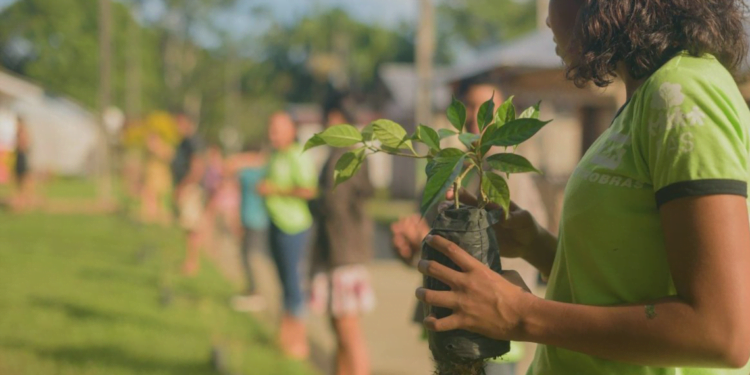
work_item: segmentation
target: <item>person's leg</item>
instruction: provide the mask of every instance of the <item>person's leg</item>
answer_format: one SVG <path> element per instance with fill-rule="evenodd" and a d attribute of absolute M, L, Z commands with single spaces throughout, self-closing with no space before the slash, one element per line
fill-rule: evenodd
<path fill-rule="evenodd" d="M 337 362 L 336 375 L 369 375 L 370 371 L 369 357 L 363 332 L 362 331 L 359 317 L 352 314 L 333 318 L 333 325 L 338 343 L 336 362 Z"/>
<path fill-rule="evenodd" d="M 202 243 L 202 234 L 199 229 L 200 229 L 204 209 L 201 190 L 199 186 L 195 185 L 191 185 L 184 188 L 185 189 L 178 198 L 178 202 L 181 226 L 186 230 L 186 256 L 182 271 L 189 276 L 195 275 L 199 269 L 200 265 L 200 247 Z"/>
<path fill-rule="evenodd" d="M 244 294 L 237 296 L 232 299 L 232 305 L 235 310 L 246 312 L 261 311 L 265 309 L 267 305 L 265 298 L 257 291 L 256 282 L 250 261 L 250 256 L 253 246 L 252 241 L 255 240 L 259 233 L 249 228 L 243 228 L 243 232 L 241 236 L 240 255 L 243 271 L 244 271 L 246 284 Z"/>
<path fill-rule="evenodd" d="M 198 271 L 200 267 L 200 234 L 194 230 L 186 230 L 186 255 L 183 267 L 183 273 L 188 276 L 194 276 Z"/>
<path fill-rule="evenodd" d="M 244 227 L 241 242 L 241 261 L 245 275 L 246 285 L 246 295 L 252 295 L 257 293 L 254 275 L 250 264 L 250 260 L 252 248 L 252 242 L 255 236 L 254 230 Z"/>
<path fill-rule="evenodd" d="M 151 188 L 147 186 L 142 189 L 141 194 L 141 219 L 143 222 L 150 223 L 154 222 L 157 215 L 158 208 L 157 207 L 158 203 L 158 199 L 155 192 L 150 189 Z"/>
<path fill-rule="evenodd" d="M 292 358 L 303 359 L 309 355 L 309 348 L 306 341 L 306 331 L 303 319 L 304 313 L 304 299 L 302 291 L 300 272 L 300 265 L 307 240 L 307 232 L 292 234 L 285 233 L 272 224 L 270 230 L 271 252 L 277 267 L 282 286 L 285 315 L 282 319 L 282 323 L 280 331 L 280 343 L 284 352 Z"/>

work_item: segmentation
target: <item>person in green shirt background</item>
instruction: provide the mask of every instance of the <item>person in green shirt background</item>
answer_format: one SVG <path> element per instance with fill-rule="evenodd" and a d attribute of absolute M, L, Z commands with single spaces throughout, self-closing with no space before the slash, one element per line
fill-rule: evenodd
<path fill-rule="evenodd" d="M 583 157 L 567 185 L 558 239 L 539 226 L 529 212 L 512 204 L 508 218 L 495 226 L 503 257 L 521 257 L 550 277 L 546 299 L 538 298 L 490 270 L 440 236 L 427 237 L 426 241 L 452 259 L 464 272 L 455 271 L 434 262 L 420 261 L 419 271 L 451 285 L 451 291 L 416 290 L 417 297 L 428 304 L 450 308 L 455 313 L 443 319 L 425 318 L 425 327 L 438 331 L 464 329 L 499 339 L 540 343 L 528 374 L 618 374 L 747 375 L 750 371 L 750 226 L 748 217 L 747 182 L 750 177 L 750 113 L 731 73 L 741 67 L 748 50 L 743 22 L 746 8 L 741 0 L 550 0 L 548 24 L 554 33 L 558 53 L 567 66 L 567 76 L 581 88 L 589 82 L 604 88 L 616 78 L 625 82 L 628 100 L 608 128 Z M 476 204 L 476 200 L 464 191 L 459 196 L 467 204 Z"/>
<path fill-rule="evenodd" d="M 308 239 L 313 221 L 307 202 L 316 197 L 318 180 L 317 171 L 310 158 L 302 155 L 303 148 L 296 142 L 296 126 L 288 113 L 280 112 L 272 115 L 269 121 L 268 135 L 273 150 L 267 167 L 266 178 L 258 184 L 257 191 L 265 200 L 270 225 L 268 230 L 270 251 L 280 277 L 283 291 L 284 315 L 282 319 L 279 339 L 283 352 L 292 358 L 303 359 L 310 355 L 303 318 L 305 313 L 305 298 L 302 290 L 301 263 L 308 245 Z"/>

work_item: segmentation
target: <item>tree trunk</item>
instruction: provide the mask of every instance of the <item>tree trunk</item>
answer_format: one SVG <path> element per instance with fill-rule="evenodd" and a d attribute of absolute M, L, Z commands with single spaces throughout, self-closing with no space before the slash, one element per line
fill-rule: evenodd
<path fill-rule="evenodd" d="M 98 194 L 100 201 L 107 203 L 111 203 L 113 196 L 111 174 L 109 141 L 104 119 L 104 115 L 111 102 L 112 39 L 111 37 L 112 29 L 111 4 L 110 0 L 99 0 L 99 50 L 100 64 L 99 109 L 99 132 L 97 152 L 98 156 L 97 173 L 99 181 L 98 188 Z"/>

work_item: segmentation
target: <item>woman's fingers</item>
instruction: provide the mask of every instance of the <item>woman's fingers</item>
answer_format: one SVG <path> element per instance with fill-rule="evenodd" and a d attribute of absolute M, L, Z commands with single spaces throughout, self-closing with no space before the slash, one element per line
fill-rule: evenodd
<path fill-rule="evenodd" d="M 429 305 L 447 308 L 452 310 L 457 308 L 457 298 L 455 293 L 450 291 L 435 291 L 421 287 L 416 290 L 415 294 L 418 299 L 423 302 Z"/>
<path fill-rule="evenodd" d="M 508 218 L 502 217 L 500 221 L 500 225 L 504 228 L 511 229 L 525 227 L 529 225 L 529 222 L 533 222 L 533 218 L 529 212 L 519 208 L 517 205 L 514 210 L 512 205 L 510 214 Z"/>
<path fill-rule="evenodd" d="M 429 330 L 438 332 L 454 330 L 464 328 L 461 323 L 462 323 L 462 319 L 456 314 L 453 314 L 449 316 L 441 319 L 438 319 L 432 315 L 431 315 L 424 319 L 423 324 Z"/>
<path fill-rule="evenodd" d="M 452 288 L 456 285 L 457 279 L 461 277 L 461 273 L 447 267 L 439 263 L 434 261 L 420 260 L 417 266 L 418 270 L 425 275 L 440 280 Z"/>
<path fill-rule="evenodd" d="M 479 261 L 471 256 L 457 245 L 440 236 L 428 235 L 425 240 L 431 247 L 447 256 L 464 271 L 468 272 L 482 265 Z"/>

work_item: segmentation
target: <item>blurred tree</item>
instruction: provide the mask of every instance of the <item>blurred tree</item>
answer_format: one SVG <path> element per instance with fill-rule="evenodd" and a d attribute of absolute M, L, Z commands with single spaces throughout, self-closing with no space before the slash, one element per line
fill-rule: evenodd
<path fill-rule="evenodd" d="M 359 21 L 340 9 L 319 9 L 299 19 L 283 22 L 257 8 L 239 7 L 238 3 L 248 5 L 248 0 L 158 0 L 164 6 L 139 14 L 137 7 L 157 0 L 117 0 L 112 3 L 113 29 L 113 104 L 142 116 L 156 109 L 183 110 L 199 120 L 201 132 L 215 141 L 225 124 L 232 124 L 249 139 L 263 134 L 265 116 L 286 102 L 317 102 L 330 86 L 367 96 L 378 87 L 377 68 L 385 62 L 414 62 L 415 23 L 403 23 L 395 28 Z M 91 108 L 95 108 L 98 87 L 97 0 L 25 0 L 16 2 L 0 12 L 0 62 L 6 68 L 35 80 L 51 91 L 69 96 Z M 439 3 L 437 18 L 438 35 L 436 65 L 450 64 L 455 49 L 450 46 L 458 41 L 472 47 L 483 46 L 518 35 L 534 27 L 534 4 L 521 0 L 448 0 Z M 220 17 L 221 13 L 237 15 L 246 23 L 264 21 L 271 25 L 259 36 L 241 35 Z"/>
<path fill-rule="evenodd" d="M 403 24 L 395 30 L 376 25 L 364 23 L 354 19 L 342 9 L 334 8 L 303 17 L 297 22 L 290 24 L 277 22 L 272 25 L 263 41 L 265 48 L 266 64 L 274 73 L 268 77 L 267 85 L 276 92 L 292 101 L 314 101 L 319 99 L 328 86 L 332 86 L 338 89 L 365 92 L 371 90 L 377 81 L 377 69 L 383 62 L 414 62 L 414 29 L 412 25 Z M 443 52 L 436 57 L 442 64 L 450 60 L 447 48 L 438 48 Z"/>
<path fill-rule="evenodd" d="M 0 13 L 0 62 L 3 67 L 40 83 L 50 92 L 69 96 L 92 109 L 96 108 L 98 87 L 98 25 L 97 16 L 98 6 L 96 0 L 26 0 L 16 2 Z M 142 91 L 141 104 L 144 111 L 165 107 L 164 88 L 160 78 L 158 33 L 151 29 L 141 29 L 138 45 L 140 55 Z M 113 77 L 113 104 L 120 106 L 124 105 L 126 79 L 123 69 L 134 61 L 127 59 L 128 24 L 133 22 L 131 11 L 120 2 L 112 2 Z"/>
<path fill-rule="evenodd" d="M 532 0 L 445 0 L 438 5 L 438 31 L 442 37 L 454 42 L 463 43 L 472 48 L 482 48 L 515 38 L 533 30 L 536 26 L 536 2 Z"/>

